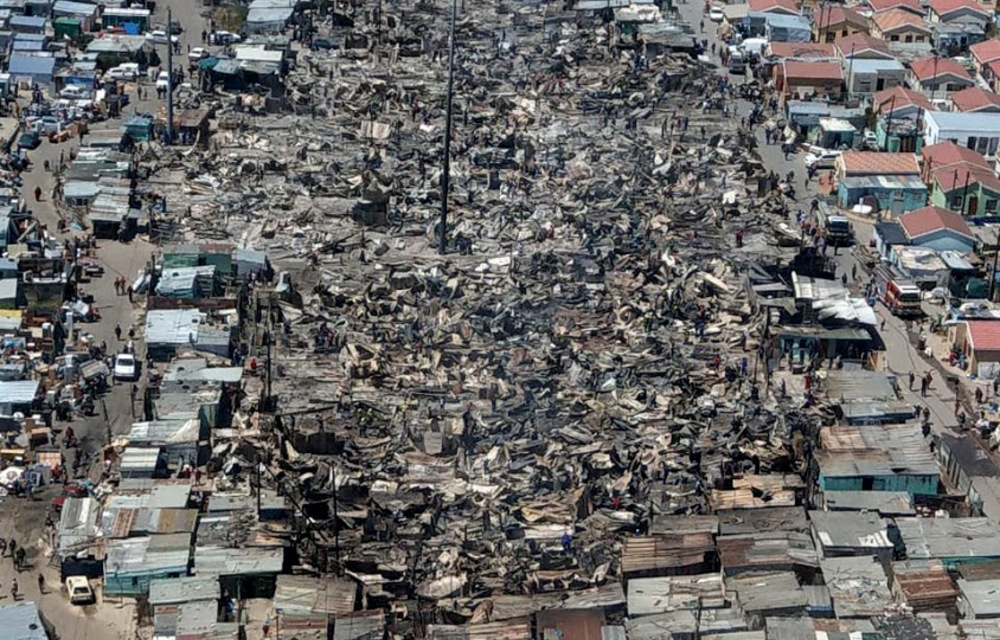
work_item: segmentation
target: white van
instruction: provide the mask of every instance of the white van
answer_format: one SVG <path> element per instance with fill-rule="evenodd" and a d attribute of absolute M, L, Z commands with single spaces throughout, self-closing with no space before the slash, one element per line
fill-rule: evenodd
<path fill-rule="evenodd" d="M 744 55 L 753 55 L 762 56 L 764 50 L 768 43 L 768 40 L 764 38 L 749 38 L 742 41 L 738 46 L 741 51 Z"/>

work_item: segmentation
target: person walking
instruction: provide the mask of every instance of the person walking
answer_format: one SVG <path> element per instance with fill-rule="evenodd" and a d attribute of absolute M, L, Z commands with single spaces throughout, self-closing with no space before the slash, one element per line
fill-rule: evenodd
<path fill-rule="evenodd" d="M 38 581 L 38 588 L 41 595 L 45 595 L 45 580 L 43 574 L 39 573 L 37 581 Z"/>
<path fill-rule="evenodd" d="M 915 379 L 915 375 L 911 370 L 908 374 L 909 390 L 912 392 Z"/>
<path fill-rule="evenodd" d="M 18 582 L 16 578 L 14 578 L 11 585 L 11 591 L 13 601 L 18 601 L 18 597 L 19 587 Z"/>
<path fill-rule="evenodd" d="M 34 194 L 35 196 L 36 202 L 41 200 L 41 198 L 42 190 L 40 186 L 36 186 L 34 190 Z"/>
<path fill-rule="evenodd" d="M 116 324 L 115 331 L 116 336 L 117 340 L 121 341 L 122 332 L 122 328 L 121 330 L 120 324 Z"/>

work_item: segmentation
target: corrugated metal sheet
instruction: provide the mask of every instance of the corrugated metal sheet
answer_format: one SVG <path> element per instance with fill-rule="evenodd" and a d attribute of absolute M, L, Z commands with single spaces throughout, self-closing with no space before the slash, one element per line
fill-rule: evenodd
<path fill-rule="evenodd" d="M 198 334 L 201 315 L 198 310 L 186 309 L 179 309 L 175 310 L 152 310 L 147 313 L 145 327 L 146 343 L 156 346 L 177 346 L 196 342 Z"/>
<path fill-rule="evenodd" d="M 309 576 L 279 575 L 274 598 L 275 606 L 283 611 L 285 616 L 298 617 L 318 617 L 325 621 L 329 614 L 344 616 L 354 611 L 357 591 L 357 586 L 352 580 L 333 578 L 321 578 Z"/>
<path fill-rule="evenodd" d="M 654 536 L 626 538 L 624 550 L 622 554 L 622 571 L 627 574 L 646 571 L 665 570 L 702 564 L 706 562 L 707 555 L 716 551 L 711 535 L 706 533 Z"/>
<path fill-rule="evenodd" d="M 245 548 L 241 549 L 225 548 L 211 548 L 197 547 L 195 553 L 195 574 L 200 576 L 219 575 L 242 575 L 275 574 L 280 573 L 283 567 L 284 553 L 284 548 Z"/>
<path fill-rule="evenodd" d="M 818 556 L 811 536 L 807 534 L 780 530 L 765 533 L 731 536 L 720 536 L 717 541 L 720 559 L 727 576 L 745 571 L 780 570 L 789 570 L 799 567 L 818 567 Z"/>
<path fill-rule="evenodd" d="M 530 622 L 526 620 L 511 621 L 462 626 L 444 625 L 428 625 L 427 630 L 426 640 L 532 640 Z"/>
<path fill-rule="evenodd" d="M 221 589 L 218 578 L 195 576 L 172 579 L 155 580 L 150 583 L 149 601 L 152 606 L 172 604 L 176 604 L 198 600 L 218 600 L 221 596 Z"/>
<path fill-rule="evenodd" d="M 364 611 L 334 619 L 334 627 L 333 640 L 383 640 L 385 623 L 383 611 Z"/>
<path fill-rule="evenodd" d="M 582 640 L 602 640 L 602 631 L 606 624 L 605 613 L 600 609 L 578 609 L 576 610 L 555 610 L 538 612 L 535 617 L 536 631 L 540 638 L 570 638 Z"/>

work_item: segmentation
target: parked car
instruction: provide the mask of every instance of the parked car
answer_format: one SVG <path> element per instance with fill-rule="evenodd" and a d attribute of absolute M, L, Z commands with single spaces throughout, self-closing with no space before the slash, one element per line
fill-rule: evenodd
<path fill-rule="evenodd" d="M 41 144 L 41 135 L 36 131 L 26 131 L 20 138 L 17 145 L 17 149 L 35 149 Z"/>
<path fill-rule="evenodd" d="M 709 17 L 711 21 L 716 22 L 721 22 L 724 18 L 724 14 L 721 8 L 717 6 L 712 6 L 709 11 Z"/>
<path fill-rule="evenodd" d="M 210 57 L 211 53 L 206 49 L 202 47 L 195 47 L 187 54 L 190 61 L 193 62 L 197 62 L 203 59 Z"/>
<path fill-rule="evenodd" d="M 118 66 L 106 70 L 103 78 L 118 81 L 133 81 L 137 79 L 138 75 L 138 71 L 130 67 Z"/>
<path fill-rule="evenodd" d="M 155 84 L 157 90 L 167 90 L 169 87 L 169 72 L 165 70 L 161 70 L 158 75 Z"/>
<path fill-rule="evenodd" d="M 317 50 L 328 50 L 337 49 L 338 47 L 337 43 L 332 40 L 328 38 L 313 38 L 311 45 L 312 49 Z"/>
<path fill-rule="evenodd" d="M 162 44 L 175 43 L 179 42 L 179 38 L 174 35 L 169 35 L 165 29 L 156 29 L 146 34 L 146 38 L 156 44 Z"/>
<path fill-rule="evenodd" d="M 53 498 L 52 503 L 53 510 L 60 511 L 68 497 L 81 498 L 87 497 L 90 494 L 86 487 L 79 483 L 75 482 L 71 482 L 64 486 L 60 495 Z"/>
<path fill-rule="evenodd" d="M 60 98 L 71 100 L 78 100 L 90 98 L 90 91 L 85 87 L 78 85 L 69 85 L 62 89 L 59 93 Z"/>
<path fill-rule="evenodd" d="M 139 373 L 138 368 L 138 364 L 135 358 L 132 354 L 120 354 L 115 357 L 113 375 L 116 380 L 131 381 L 137 379 Z"/>
<path fill-rule="evenodd" d="M 227 45 L 237 43 L 242 41 L 242 37 L 238 34 L 222 30 L 218 30 L 210 34 L 209 43 L 215 45 Z"/>
<path fill-rule="evenodd" d="M 866 149 L 876 151 L 874 150 L 879 150 L 878 138 L 876 133 L 870 130 L 866 130 L 863 135 L 863 144 Z"/>
<path fill-rule="evenodd" d="M 817 149 L 807 154 L 804 159 L 805 166 L 809 168 L 815 165 L 817 169 L 829 169 L 833 168 L 836 160 L 842 152 L 838 150 L 819 150 Z"/>
<path fill-rule="evenodd" d="M 78 575 L 66 576 L 65 583 L 70 603 L 76 605 L 94 604 L 95 600 L 95 595 L 86 576 Z"/>

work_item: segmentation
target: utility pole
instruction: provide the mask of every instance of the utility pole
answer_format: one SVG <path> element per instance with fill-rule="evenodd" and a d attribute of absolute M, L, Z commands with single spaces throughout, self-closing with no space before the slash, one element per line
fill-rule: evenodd
<path fill-rule="evenodd" d="M 168 5 L 167 36 L 167 63 L 168 71 L 166 104 L 167 110 L 167 136 L 166 143 L 169 147 L 173 143 L 174 137 L 173 102 L 172 96 L 174 71 L 173 66 L 173 45 L 171 33 L 172 15 L 171 9 Z"/>
<path fill-rule="evenodd" d="M 446 129 L 445 133 L 443 167 L 441 182 L 441 208 L 439 246 L 439 251 L 442 255 L 446 253 L 447 237 L 448 199 L 450 180 L 450 151 L 452 132 L 453 88 L 455 39 L 457 8 L 457 0 L 452 0 L 452 9 L 450 26 L 449 49 L 449 67 L 446 100 Z"/>
<path fill-rule="evenodd" d="M 1000 227 L 998 227 L 995 239 L 995 248 L 993 266 L 990 276 L 988 299 L 992 302 L 994 300 L 995 282 L 998 263 L 998 258 L 1000 258 Z"/>
<path fill-rule="evenodd" d="M 885 142 L 884 146 L 883 151 L 888 151 L 891 132 L 891 128 L 894 109 L 895 100 L 896 96 L 894 95 L 890 102 L 889 113 L 887 118 L 886 127 L 886 133 Z"/>

